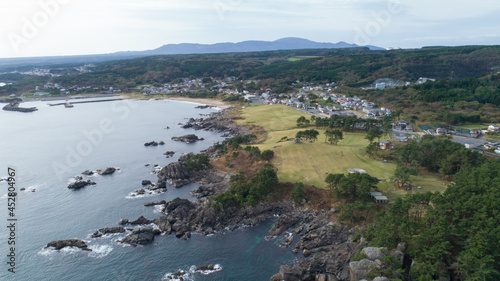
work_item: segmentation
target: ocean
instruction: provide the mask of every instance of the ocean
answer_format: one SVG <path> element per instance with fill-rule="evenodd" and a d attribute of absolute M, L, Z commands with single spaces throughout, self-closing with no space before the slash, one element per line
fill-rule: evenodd
<path fill-rule="evenodd" d="M 272 219 L 254 227 L 245 227 L 209 236 L 194 234 L 187 242 L 172 235 L 157 236 L 151 245 L 133 247 L 116 242 L 127 234 L 109 235 L 95 239 L 90 235 L 100 228 L 115 226 L 120 218 L 135 219 L 142 215 L 151 220 L 161 215 L 156 208 L 143 206 L 148 202 L 174 199 L 178 197 L 196 200 L 188 194 L 199 185 L 195 183 L 176 189 L 170 186 L 164 194 L 133 197 L 132 193 L 141 187 L 142 180 L 157 181 L 153 165 L 165 166 L 187 152 L 197 153 L 223 139 L 220 133 L 182 129 L 179 125 L 191 117 L 198 118 L 202 114 L 208 114 L 218 109 L 195 109 L 198 104 L 164 100 L 137 101 L 126 100 L 100 103 L 75 104 L 74 108 L 47 105 L 58 101 L 22 103 L 23 108 L 35 106 L 40 110 L 30 113 L 0 111 L 0 178 L 8 177 L 8 168 L 15 169 L 15 186 L 17 193 L 14 209 L 9 209 L 8 182 L 0 181 L 0 251 L 1 258 L 0 280 L 163 280 L 167 275 L 180 270 L 186 271 L 185 280 L 267 280 L 278 271 L 281 265 L 292 263 L 295 257 L 289 249 L 280 248 L 277 240 L 265 240 L 266 234 L 273 224 Z M 98 184 L 77 190 L 68 190 L 67 185 L 85 170 L 95 170 L 113 166 L 120 169 L 112 175 L 88 177 Z M 93 252 L 67 248 L 59 251 L 44 248 L 48 242 L 72 238 L 85 240 Z M 184 135 L 193 133 L 206 140 L 190 144 L 171 141 L 171 137 Z M 195 267 L 210 264 L 217 265 L 218 270 L 209 274 L 193 273 Z M 145 147 L 144 142 L 165 141 L 165 146 Z M 162 154 L 168 151 L 175 151 L 174 157 L 168 159 Z M 15 264 L 9 264 L 12 258 L 15 253 Z M 7 244 L 14 239 L 15 245 Z"/>

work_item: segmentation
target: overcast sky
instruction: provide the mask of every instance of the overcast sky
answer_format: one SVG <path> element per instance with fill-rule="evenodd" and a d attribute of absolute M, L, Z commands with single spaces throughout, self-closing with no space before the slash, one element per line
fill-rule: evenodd
<path fill-rule="evenodd" d="M 335 42 L 342 41 L 364 45 L 368 44 L 383 47 L 412 48 L 433 45 L 500 45 L 500 4 L 497 0 L 341 0 L 49 0 L 0 0 L 0 57 L 15 57 L 94 54 L 133 50 L 143 50 L 154 49 L 168 43 L 203 43 L 236 42 L 248 40 L 274 40 L 285 37 L 300 37 L 320 42 Z"/>

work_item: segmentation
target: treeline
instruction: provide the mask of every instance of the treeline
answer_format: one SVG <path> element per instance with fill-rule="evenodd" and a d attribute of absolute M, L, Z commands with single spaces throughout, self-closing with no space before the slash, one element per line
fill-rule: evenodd
<path fill-rule="evenodd" d="M 430 193 L 409 195 L 391 204 L 388 210 L 382 211 L 376 215 L 375 223 L 366 230 L 364 234 L 371 246 L 385 246 L 394 249 L 398 243 L 403 242 L 408 246 L 405 252 L 414 261 L 407 264 L 404 280 L 439 280 L 443 278 L 450 280 L 500 280 L 500 226 L 498 222 L 500 218 L 500 160 L 489 160 L 480 165 L 466 165 L 459 170 L 454 177 L 455 184 L 450 184 L 445 193 Z M 433 164 L 427 163 L 433 169 L 437 169 Z"/>
<path fill-rule="evenodd" d="M 466 148 L 462 145 L 442 138 L 437 138 L 430 135 L 426 135 L 419 141 L 414 141 L 404 146 L 397 148 L 396 151 L 399 157 L 397 165 L 416 169 L 420 167 L 427 169 L 430 172 L 440 173 L 445 178 L 450 178 L 460 170 L 465 168 L 476 167 L 485 162 L 485 157 L 479 153 Z"/>
<path fill-rule="evenodd" d="M 392 127 L 392 119 L 400 113 L 396 112 L 390 116 L 385 116 L 383 120 L 372 119 L 368 119 L 360 118 L 356 116 L 350 116 L 332 115 L 328 118 L 322 118 L 314 116 L 311 116 L 311 122 L 302 116 L 297 119 L 297 127 L 304 127 L 310 125 L 312 125 L 319 129 L 337 129 L 352 132 L 356 130 L 368 131 L 373 128 L 380 128 L 388 132 Z"/>
<path fill-rule="evenodd" d="M 463 101 L 470 102 L 475 101 L 484 104 L 489 103 L 498 106 L 500 105 L 500 74 L 489 78 L 467 78 L 459 80 L 440 80 L 412 86 L 417 91 L 417 99 L 424 102 L 443 102 L 441 101 L 456 103 L 454 102 Z"/>

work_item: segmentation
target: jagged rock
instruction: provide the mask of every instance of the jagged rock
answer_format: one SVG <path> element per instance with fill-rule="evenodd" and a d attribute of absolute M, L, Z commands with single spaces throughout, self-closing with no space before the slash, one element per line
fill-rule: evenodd
<path fill-rule="evenodd" d="M 83 180 L 83 177 L 81 176 L 75 176 L 75 180 L 80 181 L 78 180 Z"/>
<path fill-rule="evenodd" d="M 289 281 L 299 281 L 304 280 L 300 277 L 302 277 L 302 272 L 298 269 L 294 267 L 292 267 L 288 265 L 285 265 L 280 267 L 279 273 L 278 273 L 272 277 L 271 278 L 272 281 L 284 280 Z"/>
<path fill-rule="evenodd" d="M 62 240 L 54 241 L 48 243 L 46 248 L 53 247 L 57 250 L 59 250 L 66 247 L 76 247 L 86 251 L 92 251 L 92 250 L 88 248 L 87 244 L 83 241 L 78 239 L 70 239 L 66 240 Z"/>
<path fill-rule="evenodd" d="M 161 145 L 165 145 L 165 142 L 163 141 L 161 141 L 157 144 Z"/>
<path fill-rule="evenodd" d="M 197 141 L 201 141 L 205 139 L 202 138 L 199 138 L 199 137 L 193 134 L 190 134 L 179 137 L 172 137 L 171 139 L 175 141 L 179 141 L 188 143 L 192 143 Z"/>
<path fill-rule="evenodd" d="M 73 190 L 79 189 L 85 187 L 89 185 L 95 185 L 96 183 L 92 181 L 88 180 L 86 181 L 77 181 L 68 185 L 69 190 L 70 189 L 75 189 Z"/>
<path fill-rule="evenodd" d="M 168 151 L 163 154 L 167 156 L 167 158 L 173 157 L 172 156 L 176 153 L 174 151 Z"/>
<path fill-rule="evenodd" d="M 129 223 L 129 220 L 124 218 L 120 218 L 120 220 L 118 222 L 119 225 L 124 225 Z"/>
<path fill-rule="evenodd" d="M 142 183 L 143 186 L 150 185 L 152 185 L 152 182 L 149 180 L 143 180 Z"/>
<path fill-rule="evenodd" d="M 159 227 L 161 231 L 166 233 L 167 234 L 171 234 L 172 230 L 172 226 L 166 216 L 164 216 L 154 220 L 154 223 Z"/>
<path fill-rule="evenodd" d="M 349 263 L 349 266 L 350 280 L 360 280 L 365 278 L 368 274 L 372 273 L 372 269 L 375 268 L 380 268 L 380 266 L 375 262 L 371 260 L 367 259 L 362 259 L 362 260 Z"/>
<path fill-rule="evenodd" d="M 303 252 L 304 257 L 309 257 L 311 255 L 311 251 L 310 251 L 306 249 L 304 249 Z"/>
<path fill-rule="evenodd" d="M 149 224 L 153 222 L 153 221 L 147 219 L 143 216 L 140 216 L 139 218 L 133 221 L 129 221 L 128 223 L 134 225 L 138 225 Z"/>
<path fill-rule="evenodd" d="M 158 143 L 155 141 L 150 141 L 152 142 L 148 142 L 143 145 L 147 147 L 152 146 L 158 146 Z"/>
<path fill-rule="evenodd" d="M 134 246 L 141 245 L 145 245 L 152 242 L 155 236 L 156 235 L 160 234 L 151 227 L 138 227 L 131 231 L 133 232 L 119 242 L 130 244 L 130 245 Z"/>
<path fill-rule="evenodd" d="M 144 206 L 151 206 L 160 205 L 164 205 L 167 203 L 165 202 L 167 201 L 163 200 L 158 202 L 153 202 L 145 203 Z"/>
<path fill-rule="evenodd" d="M 190 195 L 200 198 L 210 197 L 221 192 L 227 188 L 227 184 L 223 183 L 219 184 L 217 184 L 206 186 L 201 186 L 197 189 L 190 192 Z"/>
<path fill-rule="evenodd" d="M 117 168 L 109 167 L 105 169 L 100 169 L 97 171 L 99 175 L 108 175 L 112 174 L 117 170 L 115 169 Z"/>
<path fill-rule="evenodd" d="M 180 187 L 194 181 L 191 172 L 187 170 L 187 169 L 181 162 L 177 161 L 169 164 L 161 169 L 158 175 L 159 179 L 156 185 L 161 185 L 166 184 L 166 181 L 172 181 L 172 185 L 175 187 Z"/>
<path fill-rule="evenodd" d="M 387 248 L 383 247 L 379 248 L 375 247 L 365 247 L 367 248 L 363 248 L 362 251 L 366 256 L 369 260 L 375 261 L 377 259 L 381 259 L 387 256 Z"/>
<path fill-rule="evenodd" d="M 118 226 L 120 227 L 108 227 L 99 229 L 99 230 L 92 234 L 92 238 L 96 238 L 109 233 L 123 233 L 126 231 L 124 227 Z"/>

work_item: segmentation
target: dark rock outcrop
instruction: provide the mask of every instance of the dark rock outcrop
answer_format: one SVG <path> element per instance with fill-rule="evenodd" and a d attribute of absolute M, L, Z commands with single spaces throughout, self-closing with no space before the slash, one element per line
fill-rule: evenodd
<path fill-rule="evenodd" d="M 193 134 L 190 134 L 179 137 L 172 137 L 171 139 L 175 141 L 179 141 L 187 143 L 191 143 L 204 140 L 203 138 L 199 138 L 199 137 Z"/>
<path fill-rule="evenodd" d="M 166 155 L 167 158 L 173 157 L 172 156 L 176 153 L 173 151 L 168 151 L 163 154 Z"/>
<path fill-rule="evenodd" d="M 96 238 L 109 233 L 123 233 L 126 231 L 124 227 L 119 226 L 117 227 L 110 227 L 102 228 L 92 234 L 92 238 Z"/>
<path fill-rule="evenodd" d="M 143 186 L 150 185 L 152 185 L 152 182 L 149 180 L 143 180 L 142 183 Z"/>
<path fill-rule="evenodd" d="M 92 175 L 96 172 L 93 171 L 87 170 L 81 173 L 84 175 L 91 176 Z"/>
<path fill-rule="evenodd" d="M 46 248 L 52 247 L 56 249 L 57 250 L 61 250 L 62 248 L 69 247 L 76 247 L 86 251 L 92 251 L 92 250 L 88 248 L 87 244 L 83 241 L 78 239 L 69 239 L 67 240 L 63 240 L 53 241 L 47 244 Z"/>
<path fill-rule="evenodd" d="M 150 141 L 152 142 L 148 142 L 143 145 L 147 147 L 152 146 L 158 146 L 158 142 L 154 141 Z"/>
<path fill-rule="evenodd" d="M 109 175 L 115 173 L 115 171 L 118 169 L 111 167 L 109 167 L 105 169 L 101 169 L 97 170 L 98 174 L 101 175 Z"/>
<path fill-rule="evenodd" d="M 131 234 L 121 240 L 120 242 L 129 244 L 133 246 L 141 245 L 145 245 L 151 243 L 156 235 L 160 234 L 161 232 L 160 230 L 156 230 L 151 227 L 138 227 L 133 230 Z"/>
<path fill-rule="evenodd" d="M 85 181 L 81 180 L 80 181 L 76 181 L 68 185 L 68 188 L 71 189 L 75 190 L 78 189 L 85 187 L 89 185 L 95 185 L 96 183 L 92 181 L 89 180 Z"/>
<path fill-rule="evenodd" d="M 128 221 L 128 223 L 134 225 L 138 225 L 149 224 L 153 222 L 153 221 L 148 219 L 143 216 L 141 216 L 137 219 L 132 221 Z"/>
<path fill-rule="evenodd" d="M 189 171 L 187 169 L 180 161 L 176 161 L 178 162 L 173 162 L 162 168 L 158 174 L 159 179 L 156 185 L 159 186 L 166 185 L 166 182 L 171 182 L 174 187 L 180 187 L 190 183 L 194 181 L 193 174 Z"/>
<path fill-rule="evenodd" d="M 236 135 L 244 135 L 248 133 L 248 130 L 244 127 L 240 127 L 233 123 L 232 119 L 226 116 L 226 110 L 223 111 L 212 113 L 209 117 L 196 119 L 194 118 L 189 119 L 187 123 L 182 125 L 181 128 L 192 128 L 196 130 L 200 130 L 213 131 L 221 133 L 226 133 L 225 136 Z"/>

